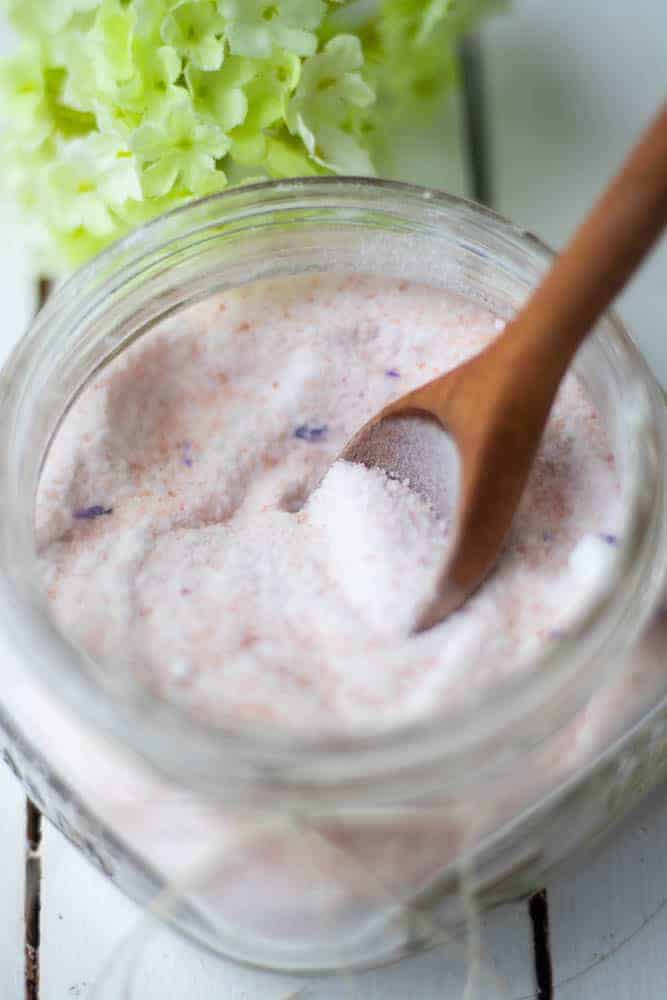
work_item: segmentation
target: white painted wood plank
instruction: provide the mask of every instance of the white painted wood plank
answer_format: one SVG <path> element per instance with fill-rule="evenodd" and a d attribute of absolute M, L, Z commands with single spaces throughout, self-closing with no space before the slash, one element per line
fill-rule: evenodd
<path fill-rule="evenodd" d="M 322 979 L 271 974 L 250 970 L 200 951 L 169 931 L 146 920 L 141 912 L 89 865 L 61 835 L 47 824 L 44 833 L 44 871 L 42 897 L 41 1000 L 60 1000 L 68 996 L 107 1000 L 201 1000 L 220 997 L 226 1000 L 283 1000 L 296 994 L 306 1000 L 405 1000 L 412 992 L 422 1000 L 463 997 L 469 969 L 465 947 L 444 948 L 386 968 L 354 976 Z M 482 919 L 481 935 L 482 968 L 477 981 L 485 1000 L 517 1000 L 533 996 L 533 986 L 529 928 L 525 905 L 516 905 L 495 911 Z M 129 980 L 133 990 L 127 998 L 122 991 Z"/>
<path fill-rule="evenodd" d="M 140 915 L 138 908 L 121 894 L 118 889 L 94 869 L 65 838 L 44 820 L 42 856 L 42 936 L 40 953 L 41 963 L 41 1000 L 59 1000 L 66 997 L 84 996 L 86 988 L 95 978 L 105 960 L 129 932 Z"/>
<path fill-rule="evenodd" d="M 574 1000 L 603 997 L 607 1000 L 656 1000 L 667 993 L 667 867 L 667 803 L 662 790 L 634 816 L 629 819 L 618 833 L 593 860 L 554 880 L 548 888 L 552 923 L 552 950 L 556 972 L 556 1000 Z"/>
<path fill-rule="evenodd" d="M 531 229 L 557 247 L 562 244 L 636 136 L 667 95 L 667 3 L 663 0 L 604 0 L 604 4 L 576 0 L 513 0 L 509 14 L 495 17 L 484 32 L 486 52 L 496 205 L 498 210 Z M 667 244 L 665 240 L 622 299 L 619 309 L 657 371 L 667 384 L 667 337 L 665 333 L 665 289 L 667 285 Z"/>
<path fill-rule="evenodd" d="M 25 835 L 25 797 L 17 780 L 4 762 L 0 761 L 0 856 L 2 860 L 0 880 L 0 993 L 1 1000 L 22 1000 L 24 993 L 24 928 L 23 909 L 24 905 Z"/>
<path fill-rule="evenodd" d="M 34 281 L 33 275 L 22 247 L 22 232 L 17 220 L 13 218 L 9 207 L 0 203 L 0 299 L 2 306 L 0 317 L 0 364 L 2 364 L 16 341 L 28 325 L 35 308 Z"/>
<path fill-rule="evenodd" d="M 25 930 L 24 915 L 26 840 L 26 801 L 21 786 L 4 762 L 0 762 L 0 856 L 2 860 L 0 883 L 0 995 L 5 1000 L 22 1000 L 25 991 L 24 936 Z M 0 364 L 28 322 L 33 305 L 32 282 L 25 256 L 21 251 L 21 236 L 9 206 L 0 204 L 0 299 L 2 306 L 0 325 Z M 0 53 L 4 53 L 10 45 L 9 35 L 0 20 Z M 0 642 L 0 669 L 2 666 L 2 646 Z M 0 732 L 0 751 L 4 748 Z"/>
<path fill-rule="evenodd" d="M 468 980 L 468 964 L 462 956 L 447 950 L 438 950 L 386 968 L 361 974 L 326 978 L 277 976 L 242 968 L 209 956 L 195 954 L 190 947 L 174 940 L 163 931 L 149 941 L 131 980 L 134 992 L 128 1000 L 145 1000 L 222 997 L 231 1000 L 286 1000 L 298 997 L 302 1000 L 404 1000 L 412 995 L 424 1000 L 463 998 Z M 485 921 L 485 940 L 488 965 L 470 983 L 471 997 L 482 997 L 486 1000 L 516 1000 L 532 993 L 532 983 L 522 985 L 514 977 L 517 943 L 526 928 L 507 918 L 507 913 L 500 911 Z M 110 1000 L 117 996 L 118 979 L 108 991 L 93 996 L 90 1000 Z M 518 919 L 520 912 L 517 908 L 513 915 Z M 136 952 L 131 955 L 132 962 L 137 960 Z"/>
<path fill-rule="evenodd" d="M 521 222 L 556 246 L 562 245 L 600 186 L 667 92 L 667 4 L 662 0 L 606 0 L 604 6 L 571 0 L 515 0 L 510 17 L 499 18 L 485 33 L 497 204 L 500 211 Z M 608 1000 L 655 1000 L 667 993 L 667 868 L 664 845 L 667 835 L 667 808 L 659 796 L 637 816 L 630 819 L 594 862 L 580 865 L 570 876 L 557 878 L 548 887 L 557 1000 L 585 1000 L 599 997 Z M 667 303 L 667 246 L 664 242 L 621 301 L 620 311 L 663 382 L 667 385 L 667 341 L 664 316 Z"/>

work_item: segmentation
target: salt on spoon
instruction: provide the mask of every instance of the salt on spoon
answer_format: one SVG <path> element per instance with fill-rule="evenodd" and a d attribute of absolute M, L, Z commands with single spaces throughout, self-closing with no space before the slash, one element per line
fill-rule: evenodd
<path fill-rule="evenodd" d="M 409 479 L 441 514 L 446 483 L 451 497 L 453 469 L 458 486 L 454 529 L 435 594 L 418 617 L 414 631 L 422 632 L 437 624 L 463 604 L 489 574 L 499 556 L 530 473 L 558 388 L 582 341 L 643 260 L 667 223 L 667 101 L 623 166 L 524 307 L 499 338 L 473 359 L 397 400 L 372 418 L 348 443 L 340 457 L 346 461 L 384 469 L 391 475 Z"/>

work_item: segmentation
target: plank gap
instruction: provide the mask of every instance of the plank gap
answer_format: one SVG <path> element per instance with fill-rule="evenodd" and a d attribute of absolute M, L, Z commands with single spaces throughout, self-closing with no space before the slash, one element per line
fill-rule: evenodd
<path fill-rule="evenodd" d="M 26 799 L 26 847 L 24 907 L 25 911 L 25 1000 L 39 1000 L 40 990 L 40 964 L 42 861 L 41 857 L 42 837 L 42 815 L 39 809 L 30 799 Z M 37 311 L 44 306 L 50 294 L 52 285 L 50 279 L 42 275 L 37 282 Z"/>
<path fill-rule="evenodd" d="M 537 1000 L 554 1000 L 553 973 L 550 945 L 548 896 L 546 890 L 542 890 L 531 897 L 529 901 L 529 914 L 532 928 L 535 975 L 537 991 Z"/>
<path fill-rule="evenodd" d="M 39 959 L 41 911 L 41 855 L 42 833 L 42 815 L 38 808 L 28 799 L 26 803 L 26 852 L 25 875 L 25 994 L 26 1000 L 39 1000 L 40 963 Z"/>

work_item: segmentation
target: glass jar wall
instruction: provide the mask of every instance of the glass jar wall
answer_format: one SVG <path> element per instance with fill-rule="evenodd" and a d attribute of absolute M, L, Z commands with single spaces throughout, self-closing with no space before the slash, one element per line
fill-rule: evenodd
<path fill-rule="evenodd" d="M 0 607 L 7 648 L 6 682 L 1 696 L 8 757 L 46 814 L 127 892 L 145 903 L 161 894 L 161 912 L 188 934 L 228 955 L 272 967 L 291 969 L 341 968 L 383 961 L 428 943 L 439 926 L 462 920 L 461 876 L 486 904 L 533 889 L 544 871 L 611 824 L 660 777 L 664 768 L 667 677 L 665 670 L 667 542 L 665 483 L 667 424 L 664 397 L 616 318 L 608 317 L 577 358 L 576 371 L 602 416 L 617 454 L 627 520 L 617 574 L 580 626 L 518 679 L 495 685 L 470 712 L 443 713 L 422 725 L 338 740 L 283 736 L 241 727 L 202 725 L 150 694 L 129 663 L 117 662 L 113 671 L 78 652 L 57 632 L 46 610 L 35 540 L 34 499 L 47 449 L 72 403 L 95 375 L 139 338 L 151 336 L 163 319 L 212 294 L 265 278 L 315 271 L 353 271 L 418 281 L 457 292 L 508 319 L 548 265 L 549 254 L 537 241 L 491 213 L 429 190 L 372 181 L 320 179 L 258 186 L 208 199 L 164 217 L 112 248 L 59 289 L 5 366 L 0 389 L 0 464 L 2 589 Z"/>

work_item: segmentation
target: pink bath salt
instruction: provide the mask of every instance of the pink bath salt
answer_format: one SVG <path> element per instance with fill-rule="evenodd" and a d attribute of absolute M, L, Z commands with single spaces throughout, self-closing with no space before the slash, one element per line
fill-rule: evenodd
<path fill-rule="evenodd" d="M 473 303 L 440 289 L 359 275 L 317 275 L 262 282 L 191 307 L 165 322 L 118 357 L 81 396 L 66 418 L 46 463 L 35 513 L 46 589 L 54 618 L 67 637 L 112 669 L 128 662 L 150 689 L 197 717 L 217 725 L 239 720 L 295 730 L 344 731 L 401 725 L 479 698 L 490 685 L 522 671 L 563 637 L 595 599 L 614 565 L 623 523 L 620 488 L 609 440 L 593 405 L 575 376 L 568 377 L 558 396 L 533 474 L 496 572 L 459 612 L 430 632 L 414 637 L 410 628 L 443 567 L 452 525 L 409 480 L 335 460 L 345 442 L 372 414 L 405 392 L 472 357 L 502 331 L 503 321 Z"/>

